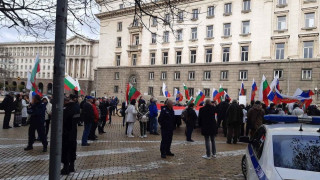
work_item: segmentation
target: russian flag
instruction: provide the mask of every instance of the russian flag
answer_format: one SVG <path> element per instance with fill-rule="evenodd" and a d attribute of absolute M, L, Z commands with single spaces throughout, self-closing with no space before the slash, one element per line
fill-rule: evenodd
<path fill-rule="evenodd" d="M 277 79 L 277 83 L 276 86 L 277 90 L 281 91 L 280 90 L 279 79 Z"/>
<path fill-rule="evenodd" d="M 239 96 L 244 96 L 245 95 L 244 84 L 242 80 L 240 91 L 239 94 Z"/>
<path fill-rule="evenodd" d="M 255 97 L 255 93 L 257 90 L 257 86 L 255 80 L 253 79 L 251 93 L 251 101 L 254 101 Z"/>
<path fill-rule="evenodd" d="M 163 83 L 162 91 L 164 96 L 168 98 L 169 97 L 171 97 L 170 93 L 168 91 L 166 86 L 164 82 Z"/>
<path fill-rule="evenodd" d="M 175 88 L 174 97 L 177 99 L 175 100 L 181 102 L 183 100 L 183 96 L 182 95 L 179 91 L 179 90 Z"/>
<path fill-rule="evenodd" d="M 213 92 L 212 97 L 213 101 L 218 94 L 218 92 L 214 87 L 213 89 L 212 93 Z"/>
<path fill-rule="evenodd" d="M 225 100 L 227 100 L 231 101 L 231 99 L 229 95 L 228 95 L 226 91 L 224 91 L 225 96 Z"/>

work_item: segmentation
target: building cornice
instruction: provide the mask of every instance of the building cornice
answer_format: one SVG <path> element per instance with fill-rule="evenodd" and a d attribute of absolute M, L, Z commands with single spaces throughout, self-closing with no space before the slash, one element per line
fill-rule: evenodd
<path fill-rule="evenodd" d="M 256 61 L 238 62 L 227 62 L 229 63 L 221 62 L 208 63 L 190 64 L 178 64 L 158 65 L 151 65 L 131 66 L 103 66 L 95 68 L 98 69 L 126 69 L 131 68 L 135 69 L 148 68 L 154 68 L 167 67 L 165 68 L 177 67 L 181 68 L 182 67 L 203 66 L 209 67 L 212 66 L 222 66 L 235 65 L 242 66 L 255 65 L 259 66 L 261 64 L 269 64 L 288 63 L 304 63 L 319 62 L 320 60 L 320 58 L 314 58 L 312 59 L 294 59 L 274 60 L 260 60 Z"/>
<path fill-rule="evenodd" d="M 117 17 L 125 16 L 130 14 L 134 14 L 136 11 L 136 7 L 134 6 L 130 6 L 132 7 L 129 7 L 121 9 L 113 10 L 106 12 L 95 14 L 98 19 L 101 20 L 105 19 L 109 19 Z M 156 3 L 149 3 L 142 6 L 143 9 L 145 10 L 154 9 L 158 9 L 166 6 L 166 2 L 164 1 L 160 1 Z M 193 3 L 195 2 L 204 1 L 202 0 L 171 0 L 171 5 L 174 5 L 187 2 Z M 96 0 L 101 7 L 102 5 L 102 0 Z"/>

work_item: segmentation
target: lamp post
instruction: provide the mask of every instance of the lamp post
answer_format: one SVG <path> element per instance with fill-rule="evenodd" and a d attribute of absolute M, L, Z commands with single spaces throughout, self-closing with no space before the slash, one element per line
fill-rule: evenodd
<path fill-rule="evenodd" d="M 318 97 L 319 91 L 317 87 L 315 87 L 314 91 L 316 95 L 316 99 L 318 102 Z"/>

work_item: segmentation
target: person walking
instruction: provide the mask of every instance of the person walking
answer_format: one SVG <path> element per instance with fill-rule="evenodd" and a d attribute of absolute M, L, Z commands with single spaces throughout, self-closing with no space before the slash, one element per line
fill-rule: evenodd
<path fill-rule="evenodd" d="M 250 137 L 254 137 L 253 136 L 258 128 L 263 124 L 263 120 L 264 118 L 265 112 L 262 107 L 262 105 L 260 101 L 256 101 L 254 105 L 253 105 L 248 112 L 247 117 L 247 122 L 251 125 L 250 136 Z"/>
<path fill-rule="evenodd" d="M 45 130 L 46 136 L 48 136 L 49 128 L 50 128 L 50 124 L 52 112 L 52 104 L 51 104 L 49 99 L 46 95 L 42 100 L 42 101 L 46 106 L 45 121 Z"/>
<path fill-rule="evenodd" d="M 29 105 L 29 99 L 27 95 L 24 95 L 22 101 L 22 126 L 26 126 L 27 124 L 28 113 L 27 112 L 27 108 Z"/>
<path fill-rule="evenodd" d="M 135 108 L 136 100 L 134 99 L 132 100 L 131 100 L 130 104 L 126 110 L 125 112 L 126 114 L 126 122 L 128 122 L 127 136 L 131 138 L 135 136 L 132 135 L 133 131 L 134 124 L 136 120 L 137 112 Z"/>
<path fill-rule="evenodd" d="M 92 125 L 94 121 L 94 117 L 95 119 L 93 108 L 91 104 L 93 103 L 93 97 L 89 96 L 87 96 L 86 100 L 87 101 L 83 103 L 82 110 L 80 116 L 80 117 L 84 123 L 84 129 L 82 137 L 82 146 L 89 146 L 89 144 L 87 142 L 88 138 L 91 128 Z"/>
<path fill-rule="evenodd" d="M 30 124 L 28 134 L 28 146 L 24 149 L 25 151 L 32 150 L 33 148 L 33 144 L 35 140 L 35 131 L 37 131 L 39 137 L 43 145 L 43 152 L 47 152 L 47 144 L 48 146 L 47 138 L 45 134 L 45 129 L 44 125 L 45 121 L 45 116 L 46 106 L 41 102 L 41 98 L 39 95 L 35 95 L 32 100 L 32 104 L 30 108 L 28 109 L 28 113 L 30 116 Z"/>
<path fill-rule="evenodd" d="M 11 114 L 14 109 L 13 110 L 14 94 L 11 92 L 7 95 L 6 96 L 1 104 L 1 110 L 2 108 L 5 112 L 3 123 L 3 129 L 8 129 L 13 127 L 9 126 L 10 121 L 11 117 Z"/>
<path fill-rule="evenodd" d="M 14 110 L 15 111 L 14 114 L 14 124 L 13 122 L 14 127 L 20 127 L 20 124 L 22 124 L 22 108 L 23 110 L 22 102 L 22 98 L 19 93 L 18 95 L 17 93 L 16 98 L 13 104 Z"/>
<path fill-rule="evenodd" d="M 150 98 L 150 102 L 151 104 L 149 105 L 149 109 L 150 115 L 149 113 L 150 127 L 150 134 L 157 135 L 159 135 L 158 130 L 158 124 L 157 119 L 158 115 L 158 111 L 156 103 L 156 101 L 153 97 L 151 100 Z"/>
<path fill-rule="evenodd" d="M 233 144 L 237 144 L 238 139 L 239 137 L 239 133 L 241 126 L 241 125 L 243 122 L 243 112 L 241 108 L 238 104 L 237 100 L 233 100 L 227 111 L 227 143 L 230 145 L 233 138 Z"/>
<path fill-rule="evenodd" d="M 190 142 L 194 142 L 191 137 L 192 137 L 192 133 L 195 127 L 197 118 L 198 118 L 196 113 L 194 109 L 194 103 L 190 103 L 188 106 L 188 108 L 186 110 L 186 115 L 185 119 L 186 127 L 186 141 Z"/>
<path fill-rule="evenodd" d="M 217 131 L 217 124 L 215 118 L 216 109 L 211 103 L 209 99 L 208 98 L 205 102 L 205 106 L 201 108 L 200 107 L 199 114 L 199 119 L 198 117 L 199 122 L 199 126 L 201 130 L 201 134 L 203 135 L 205 139 L 206 155 L 202 156 L 203 158 L 207 159 L 211 159 L 211 156 L 215 158 L 216 156 L 215 135 L 216 137 Z M 212 148 L 210 150 L 210 143 L 211 141 L 211 146 Z"/>
<path fill-rule="evenodd" d="M 105 123 L 106 125 L 106 120 L 108 113 L 108 109 L 106 101 L 106 98 L 103 98 L 102 101 L 99 106 L 100 112 L 101 117 L 98 124 L 99 124 L 98 127 L 99 134 L 107 133 L 104 131 Z"/>
<path fill-rule="evenodd" d="M 140 125 L 140 136 L 141 134 L 140 138 L 146 138 L 147 136 L 146 132 L 147 130 L 147 122 L 149 119 L 148 120 L 149 111 L 147 107 L 146 106 L 145 102 L 142 102 L 140 105 L 138 114 L 138 118 Z"/>
<path fill-rule="evenodd" d="M 171 145 L 173 137 L 173 131 L 175 128 L 175 119 L 174 115 L 173 104 L 172 100 L 167 100 L 167 102 L 165 106 L 161 107 L 161 112 L 158 120 L 161 127 L 161 142 L 160 146 L 161 158 L 165 158 L 168 156 L 174 156 L 174 155 L 171 151 Z"/>
<path fill-rule="evenodd" d="M 218 125 L 217 127 L 219 128 L 221 124 L 222 121 L 222 125 L 224 137 L 228 136 L 227 135 L 227 111 L 229 107 L 230 103 L 229 99 L 226 99 L 226 100 L 222 102 L 218 105 L 218 109 L 217 113 L 218 117 Z"/>
<path fill-rule="evenodd" d="M 61 161 L 63 164 L 63 168 L 61 171 L 61 175 L 67 175 L 71 172 L 75 172 L 74 163 L 76 159 L 77 137 L 77 126 L 79 119 L 80 110 L 80 106 L 78 104 L 76 95 L 70 95 L 70 100 L 69 98 L 65 98 L 64 104 L 63 119 L 62 142 L 62 150 Z"/>

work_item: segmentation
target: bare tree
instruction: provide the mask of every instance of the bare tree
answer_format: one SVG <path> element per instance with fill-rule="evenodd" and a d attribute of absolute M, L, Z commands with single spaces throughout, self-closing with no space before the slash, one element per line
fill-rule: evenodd
<path fill-rule="evenodd" d="M 2 83 L 0 82 L 1 85 L 3 82 L 3 88 L 4 92 L 6 88 L 5 86 L 6 84 L 6 80 L 10 78 L 10 77 L 14 77 L 16 75 L 18 66 L 15 62 L 11 55 L 5 50 L 7 49 L 1 48 L 0 49 L 0 77 L 3 81 Z M 10 87 L 6 87 L 10 90 L 15 90 L 16 87 L 12 87 L 8 86 Z"/>

